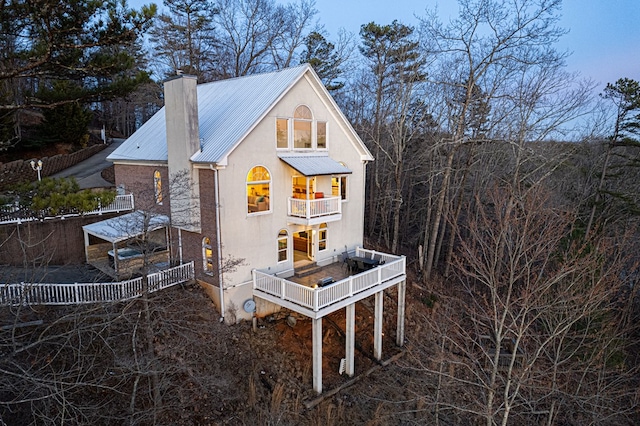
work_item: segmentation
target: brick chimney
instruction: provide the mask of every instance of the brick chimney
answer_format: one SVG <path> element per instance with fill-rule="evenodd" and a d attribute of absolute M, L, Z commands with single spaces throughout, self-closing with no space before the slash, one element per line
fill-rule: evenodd
<path fill-rule="evenodd" d="M 199 185 L 198 172 L 193 166 L 190 160 L 191 156 L 200 150 L 199 126 L 197 96 L 197 77 L 189 75 L 179 75 L 165 81 L 164 85 L 165 105 L 165 114 L 168 163 L 171 214 L 171 218 L 174 226 L 194 232 L 200 232 Z"/>

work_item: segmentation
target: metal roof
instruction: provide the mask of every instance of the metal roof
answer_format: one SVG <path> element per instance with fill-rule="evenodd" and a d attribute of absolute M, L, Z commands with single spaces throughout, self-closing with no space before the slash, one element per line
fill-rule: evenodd
<path fill-rule="evenodd" d="M 307 64 L 269 73 L 241 77 L 198 85 L 197 91 L 199 118 L 199 132 L 202 143 L 202 150 L 192 156 L 191 160 L 195 162 L 217 163 L 224 159 L 231 151 L 269 111 L 279 98 L 305 74 L 311 67 Z M 164 107 L 107 157 L 108 160 L 155 161 L 167 161 L 165 111 Z"/>
<path fill-rule="evenodd" d="M 279 158 L 296 170 L 305 176 L 335 175 L 346 174 L 350 174 L 353 172 L 345 166 L 329 157 L 329 156 L 306 155 L 288 156 L 280 155 Z"/>
<path fill-rule="evenodd" d="M 86 225 L 82 227 L 85 232 L 112 243 L 120 242 L 151 231 L 165 227 L 169 225 L 169 218 L 165 215 L 157 215 L 151 216 L 147 213 L 138 210 L 124 215 Z"/>

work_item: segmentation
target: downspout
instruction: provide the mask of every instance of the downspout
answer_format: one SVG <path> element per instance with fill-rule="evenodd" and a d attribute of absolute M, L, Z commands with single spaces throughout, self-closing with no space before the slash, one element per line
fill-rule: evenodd
<path fill-rule="evenodd" d="M 179 260 L 181 266 L 183 263 L 183 252 L 182 241 L 181 228 L 177 228 L 178 230 L 178 242 Z"/>
<path fill-rule="evenodd" d="M 209 168 L 214 171 L 214 182 L 215 204 L 216 226 L 216 238 L 218 270 L 218 274 L 220 305 L 220 311 L 221 315 L 220 322 L 224 322 L 225 310 L 223 277 L 222 264 L 222 254 L 220 216 L 219 191 L 219 181 L 218 170 L 210 163 Z"/>

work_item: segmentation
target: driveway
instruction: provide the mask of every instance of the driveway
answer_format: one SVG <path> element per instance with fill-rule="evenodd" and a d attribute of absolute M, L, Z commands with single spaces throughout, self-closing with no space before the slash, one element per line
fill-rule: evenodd
<path fill-rule="evenodd" d="M 105 180 L 100 176 L 103 169 L 110 167 L 112 163 L 106 160 L 106 157 L 116 149 L 126 139 L 114 138 L 107 148 L 87 159 L 73 166 L 59 172 L 51 176 L 55 178 L 68 177 L 75 177 L 81 189 L 107 187 L 113 187 L 113 184 Z"/>

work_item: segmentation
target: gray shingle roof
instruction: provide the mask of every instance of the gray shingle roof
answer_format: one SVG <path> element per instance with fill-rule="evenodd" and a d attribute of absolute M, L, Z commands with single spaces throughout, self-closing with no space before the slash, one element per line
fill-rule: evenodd
<path fill-rule="evenodd" d="M 272 107 L 280 97 L 304 75 L 306 71 L 311 69 L 309 65 L 302 65 L 297 67 L 289 68 L 274 72 L 236 78 L 198 85 L 197 90 L 199 117 L 199 130 L 203 150 L 192 157 L 193 162 L 218 163 L 237 145 Z M 167 161 L 165 111 L 164 106 L 106 159 L 113 161 Z"/>

